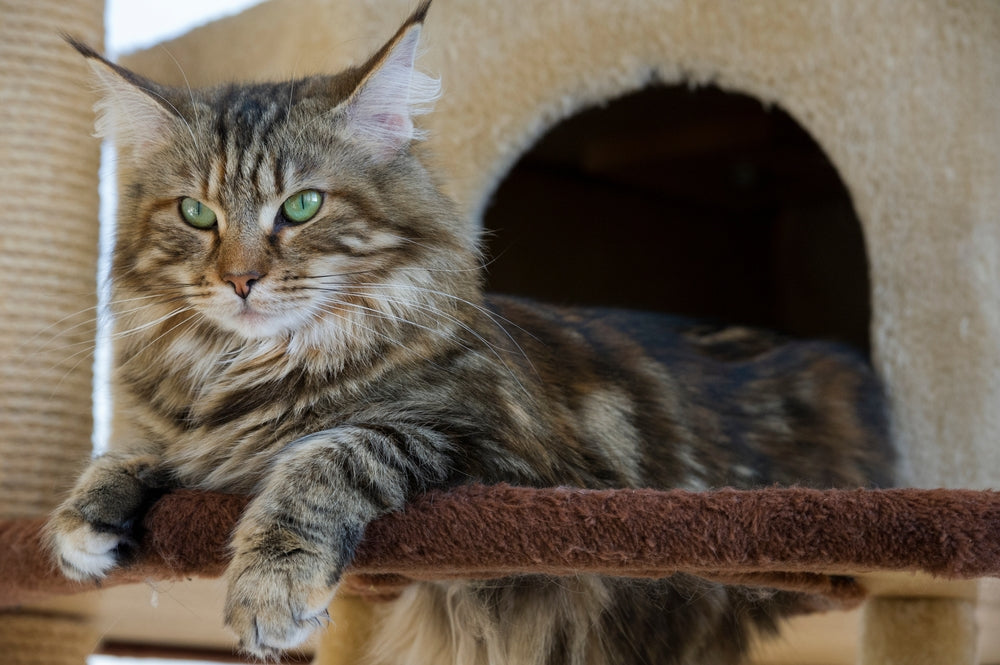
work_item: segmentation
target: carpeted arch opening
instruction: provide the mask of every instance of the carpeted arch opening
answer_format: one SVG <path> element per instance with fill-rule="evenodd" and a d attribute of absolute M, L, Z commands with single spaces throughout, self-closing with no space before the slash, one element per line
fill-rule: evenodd
<path fill-rule="evenodd" d="M 870 290 L 863 230 L 845 186 L 827 155 L 798 123 L 779 107 L 766 107 L 754 98 L 711 88 L 651 87 L 573 116 L 551 129 L 521 157 L 497 188 L 484 217 L 490 290 L 558 302 L 633 307 L 772 328 L 797 336 L 839 339 L 866 351 L 869 347 Z"/>

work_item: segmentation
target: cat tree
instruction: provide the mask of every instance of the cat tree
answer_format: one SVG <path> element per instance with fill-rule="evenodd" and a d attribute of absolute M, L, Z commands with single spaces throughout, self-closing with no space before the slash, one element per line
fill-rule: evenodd
<path fill-rule="evenodd" d="M 871 338 L 874 364 L 889 385 L 905 483 L 919 488 L 991 488 L 1000 478 L 1000 290 L 1000 131 L 1000 7 L 988 0 L 947 1 L 860 0 L 819 3 L 772 0 L 726 2 L 558 0 L 551 2 L 467 0 L 435 0 L 425 31 L 423 69 L 442 76 L 446 93 L 427 120 L 429 143 L 449 192 L 474 221 L 480 218 L 490 195 L 513 164 L 545 131 L 575 112 L 654 84 L 713 84 L 784 108 L 810 133 L 831 159 L 848 189 L 864 231 L 872 293 Z M 383 40 L 412 8 L 409 0 L 273 0 L 194 31 L 166 45 L 127 57 L 125 64 L 160 81 L 183 85 L 182 69 L 193 86 L 234 78 L 264 79 L 336 70 L 359 59 Z M 960 588 L 875 597 L 866 605 L 860 662 L 973 663 L 975 658 L 974 593 Z M 940 542 L 976 542 L 970 557 L 981 566 L 952 577 L 1000 576 L 992 560 L 1000 534 L 989 518 L 997 497 L 985 492 L 967 496 L 978 507 L 941 533 Z M 323 662 L 349 662 L 349 651 L 334 633 L 321 651 Z M 901 568 L 886 558 L 886 569 L 949 573 L 924 562 Z M 902 530 L 931 528 L 920 520 L 896 523 Z M 812 571 L 842 574 L 841 561 Z M 218 562 L 184 572 L 217 572 Z M 932 495 L 947 502 L 959 496 L 946 491 Z"/>

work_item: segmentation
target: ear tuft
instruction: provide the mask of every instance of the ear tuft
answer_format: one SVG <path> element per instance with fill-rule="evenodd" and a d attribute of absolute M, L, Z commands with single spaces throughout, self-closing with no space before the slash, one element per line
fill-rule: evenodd
<path fill-rule="evenodd" d="M 93 72 L 100 96 L 94 107 L 96 114 L 95 133 L 98 137 L 113 139 L 120 151 L 141 158 L 154 148 L 167 143 L 175 129 L 176 116 L 168 110 L 166 100 L 156 85 L 123 68 L 108 61 L 87 45 L 67 36 L 67 41 L 86 58 Z"/>
<path fill-rule="evenodd" d="M 388 158 L 402 149 L 412 141 L 424 138 L 423 133 L 414 127 L 413 118 L 430 111 L 440 95 L 441 81 L 416 70 L 415 63 L 422 25 L 411 20 L 379 54 L 370 70 L 347 102 L 345 110 L 350 130 L 375 147 L 377 156 Z"/>

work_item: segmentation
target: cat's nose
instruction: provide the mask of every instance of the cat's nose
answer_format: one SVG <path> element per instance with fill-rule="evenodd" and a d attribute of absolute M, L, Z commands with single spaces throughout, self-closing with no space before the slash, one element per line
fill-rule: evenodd
<path fill-rule="evenodd" d="M 232 285 L 236 294 L 244 300 L 250 295 L 253 285 L 257 283 L 263 276 L 260 272 L 254 271 L 251 271 L 239 274 L 227 274 L 222 276 L 222 279 Z"/>

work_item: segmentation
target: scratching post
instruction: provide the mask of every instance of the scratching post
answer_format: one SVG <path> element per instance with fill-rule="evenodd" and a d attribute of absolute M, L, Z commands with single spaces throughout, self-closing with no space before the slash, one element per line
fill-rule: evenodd
<path fill-rule="evenodd" d="M 338 595 L 329 609 L 332 629 L 323 632 L 312 665 L 351 665 L 363 661 L 366 643 L 371 631 L 373 608 L 372 604 L 360 598 L 348 596 Z"/>
<path fill-rule="evenodd" d="M 93 628 L 84 616 L 22 611 L 0 614 L 0 647 L 3 651 L 5 665 L 83 665 L 99 640 Z"/>
<path fill-rule="evenodd" d="M 975 617 L 975 602 L 958 598 L 904 598 L 883 597 L 870 600 L 862 611 L 863 623 L 858 665 L 975 665 L 977 661 L 976 640 L 978 632 Z"/>
<path fill-rule="evenodd" d="M 60 31 L 70 32 L 99 47 L 103 42 L 103 0 L 0 0 L 0 187 L 0 271 L 4 281 L 0 301 L 0 518 L 43 516 L 55 505 L 91 449 L 91 374 L 97 243 L 99 145 L 92 134 L 93 117 L 83 61 L 60 39 Z M 82 617 L 23 609 L 0 613 L 0 660 L 10 665 L 81 665 L 99 640 Z"/>

